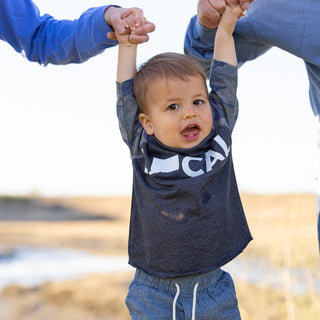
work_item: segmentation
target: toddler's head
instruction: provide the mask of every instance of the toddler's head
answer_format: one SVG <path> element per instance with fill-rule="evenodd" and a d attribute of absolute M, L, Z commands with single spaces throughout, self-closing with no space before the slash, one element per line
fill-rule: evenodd
<path fill-rule="evenodd" d="M 205 73 L 201 65 L 194 59 L 186 55 L 175 53 L 163 53 L 155 56 L 142 65 L 138 70 L 134 78 L 134 93 L 141 112 L 139 119 L 147 134 L 153 135 L 162 143 L 167 146 L 177 148 L 190 148 L 197 145 L 208 136 L 212 129 L 213 123 L 212 112 L 208 97 Z"/>

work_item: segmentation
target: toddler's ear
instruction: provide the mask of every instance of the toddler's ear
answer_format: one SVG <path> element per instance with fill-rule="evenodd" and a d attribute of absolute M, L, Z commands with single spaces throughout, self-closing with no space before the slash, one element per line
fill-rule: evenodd
<path fill-rule="evenodd" d="M 149 116 L 143 113 L 140 113 L 139 118 L 139 120 L 144 129 L 148 135 L 153 135 L 154 133 L 152 124 Z"/>

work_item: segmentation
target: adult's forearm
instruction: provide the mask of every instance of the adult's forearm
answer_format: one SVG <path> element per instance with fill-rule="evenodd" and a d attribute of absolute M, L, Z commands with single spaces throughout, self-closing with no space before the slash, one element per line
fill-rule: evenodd
<path fill-rule="evenodd" d="M 210 29 L 206 28 L 200 24 L 196 16 L 193 16 L 187 28 L 184 43 L 184 53 L 193 57 L 201 63 L 205 70 L 207 77 L 209 76 L 212 57 L 213 57 L 216 29 Z M 244 37 L 236 31 L 234 33 L 234 38 L 237 56 L 237 60 L 239 67 L 248 61 L 256 58 L 271 48 L 270 46 L 260 43 L 249 37 Z"/>
<path fill-rule="evenodd" d="M 208 29 L 202 26 L 198 21 L 197 16 L 191 17 L 191 19 L 187 28 L 185 37 L 184 42 L 184 53 L 195 58 L 198 62 L 199 61 L 204 68 L 207 76 L 208 78 L 210 73 L 210 68 L 213 55 L 215 34 L 216 34 L 216 29 Z"/>
<path fill-rule="evenodd" d="M 107 38 L 107 33 L 112 30 L 105 21 L 103 14 L 106 7 L 91 8 L 85 12 L 77 20 L 56 20 L 50 16 L 46 18 L 35 32 L 31 43 L 29 52 L 25 52 L 28 60 L 35 61 L 45 65 L 49 63 L 56 64 L 81 63 L 100 53 L 109 47 L 116 45 L 117 41 L 111 40 Z"/>
<path fill-rule="evenodd" d="M 110 40 L 106 36 L 110 29 L 104 18 L 104 12 L 107 6 L 103 7 L 93 8 L 86 11 L 77 20 L 58 20 L 47 14 L 40 16 L 39 10 L 31 0 L 0 0 L 0 39 L 5 41 L 11 45 L 17 52 L 23 52 L 27 59 L 45 65 L 49 63 L 56 64 L 80 63 L 101 52 L 105 49 L 118 43 L 116 41 Z"/>

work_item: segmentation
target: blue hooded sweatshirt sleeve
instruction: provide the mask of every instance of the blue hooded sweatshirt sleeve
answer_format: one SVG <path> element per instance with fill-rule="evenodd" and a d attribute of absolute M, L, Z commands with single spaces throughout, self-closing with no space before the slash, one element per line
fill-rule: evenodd
<path fill-rule="evenodd" d="M 116 45 L 117 41 L 109 40 L 106 35 L 111 29 L 105 21 L 104 16 L 104 12 L 108 6 L 93 8 L 87 10 L 77 19 L 73 20 L 58 20 L 47 14 L 41 16 L 37 7 L 31 0 L 0 0 L 0 39 L 7 42 L 18 52 L 22 52 L 28 60 L 37 62 L 44 65 L 53 64 L 81 63 L 98 54 L 107 48 Z"/>

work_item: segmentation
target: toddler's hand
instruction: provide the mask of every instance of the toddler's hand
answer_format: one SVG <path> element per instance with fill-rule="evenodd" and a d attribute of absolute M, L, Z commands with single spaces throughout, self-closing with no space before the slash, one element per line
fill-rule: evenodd
<path fill-rule="evenodd" d="M 237 20 L 242 16 L 243 16 L 243 12 L 240 6 L 241 5 L 237 5 L 232 7 L 228 5 L 226 5 L 226 7 L 222 15 L 221 19 L 219 23 L 219 28 L 222 28 L 227 32 L 231 34 L 233 33 Z"/>
<path fill-rule="evenodd" d="M 122 15 L 121 17 L 123 24 L 128 31 L 131 31 L 128 33 L 130 33 L 136 29 L 138 27 L 145 24 L 146 23 L 146 19 L 143 14 L 143 12 L 141 9 L 135 8 L 131 8 L 131 9 Z"/>

